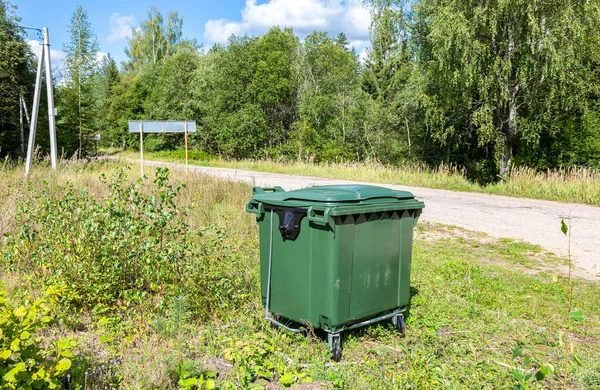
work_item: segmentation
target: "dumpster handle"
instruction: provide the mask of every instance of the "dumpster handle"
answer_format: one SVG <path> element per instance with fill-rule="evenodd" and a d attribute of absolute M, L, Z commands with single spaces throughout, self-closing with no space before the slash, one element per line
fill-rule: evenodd
<path fill-rule="evenodd" d="M 263 203 L 253 203 L 250 199 L 246 204 L 246 212 L 251 213 L 258 214 L 256 215 L 260 216 L 265 213 L 264 212 L 264 207 Z"/>
<path fill-rule="evenodd" d="M 317 223 L 321 223 L 327 225 L 329 221 L 329 218 L 330 208 L 325 208 L 324 212 L 322 216 L 316 214 L 313 208 L 313 206 L 310 206 L 307 210 L 307 216 L 309 221 L 312 221 Z"/>
<path fill-rule="evenodd" d="M 270 230 L 269 253 L 269 261 L 268 268 L 267 287 L 266 302 L 265 311 L 265 319 L 292 332 L 297 333 L 304 331 L 304 328 L 292 328 L 287 326 L 273 318 L 270 314 L 270 298 L 271 278 L 272 260 L 273 238 L 273 209 L 271 209 L 270 214 Z M 258 204 L 262 207 L 262 202 Z"/>
<path fill-rule="evenodd" d="M 260 194 L 264 193 L 281 192 L 285 192 L 285 191 L 282 187 L 278 186 L 274 186 L 276 187 L 253 187 L 253 193 L 257 193 Z"/>
<path fill-rule="evenodd" d="M 270 216 L 270 229 L 269 252 L 269 259 L 268 268 L 267 287 L 266 302 L 265 311 L 265 318 L 269 319 L 270 301 L 271 275 L 272 263 L 272 259 L 273 237 L 273 218 L 274 214 L 273 209 L 271 209 Z"/>

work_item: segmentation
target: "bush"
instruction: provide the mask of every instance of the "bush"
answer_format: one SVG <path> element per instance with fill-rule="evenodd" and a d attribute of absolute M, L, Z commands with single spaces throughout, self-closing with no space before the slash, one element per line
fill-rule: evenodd
<path fill-rule="evenodd" d="M 93 308 L 98 311 L 139 302 L 147 295 L 160 292 L 181 278 L 182 264 L 188 252 L 187 236 L 189 229 L 184 220 L 185 210 L 179 210 L 174 201 L 182 187 L 169 184 L 169 171 L 158 167 L 150 194 L 142 194 L 143 179 L 128 184 L 125 169 L 119 169 L 108 181 L 103 175 L 100 180 L 109 186 L 109 194 L 101 199 L 92 198 L 86 189 L 77 192 L 71 184 L 57 189 L 58 195 L 53 194 L 47 183 L 41 192 L 35 194 L 33 202 L 22 205 L 18 214 L 19 230 L 9 238 L 6 248 L 6 256 L 9 266 L 20 271 L 40 276 L 41 283 L 63 286 L 63 300 L 78 307 Z"/>
<path fill-rule="evenodd" d="M 87 189 L 76 190 L 73 185 L 55 186 L 45 183 L 42 190 L 32 195 L 32 201 L 21 205 L 17 217 L 18 229 L 7 236 L 5 250 L 6 267 L 29 276 L 34 284 L 53 287 L 60 296 L 61 303 L 70 309 L 90 310 L 98 316 L 147 304 L 143 308 L 160 313 L 174 297 L 186 295 L 191 314 L 206 318 L 219 317 L 226 309 L 239 308 L 247 302 L 249 277 L 241 263 L 247 259 L 228 230 L 216 223 L 193 232 L 188 222 L 189 210 L 175 203 L 184 185 L 170 184 L 168 168 L 157 168 L 155 180 L 142 179 L 132 182 L 128 180 L 126 170 L 119 167 L 108 179 L 101 175 L 101 180 L 108 188 L 105 196 L 90 194 Z"/>

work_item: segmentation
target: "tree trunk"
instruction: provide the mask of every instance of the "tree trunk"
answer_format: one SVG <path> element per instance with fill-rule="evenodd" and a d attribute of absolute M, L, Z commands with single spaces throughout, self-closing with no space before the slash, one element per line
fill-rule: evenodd
<path fill-rule="evenodd" d="M 505 129 L 505 145 L 500 160 L 500 177 L 506 178 L 509 173 L 511 160 L 513 155 L 513 146 L 516 134 L 516 126 L 517 110 L 516 97 L 519 87 L 518 85 L 509 86 L 508 119 Z"/>
<path fill-rule="evenodd" d="M 405 124 L 407 133 L 408 149 L 408 156 L 410 159 L 411 155 L 411 140 L 409 123 L 408 118 L 405 117 Z"/>
<path fill-rule="evenodd" d="M 508 29 L 508 45 L 507 60 L 511 68 L 511 70 L 508 81 L 508 118 L 503 131 L 505 138 L 504 147 L 501 154 L 499 168 L 499 173 L 502 178 L 506 178 L 508 175 L 510 170 L 510 166 L 513 154 L 513 146 L 515 141 L 517 112 L 517 104 L 516 100 L 519 87 L 516 81 L 516 71 L 513 59 L 515 49 L 514 36 L 514 26 L 510 25 Z"/>

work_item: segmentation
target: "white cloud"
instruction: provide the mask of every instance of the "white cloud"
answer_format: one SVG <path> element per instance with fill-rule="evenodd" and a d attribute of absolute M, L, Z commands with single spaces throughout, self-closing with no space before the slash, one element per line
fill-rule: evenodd
<path fill-rule="evenodd" d="M 240 23 L 234 22 L 229 22 L 223 18 L 218 20 L 209 20 L 205 25 L 205 38 L 209 41 L 215 43 L 222 43 L 226 42 L 228 38 L 232 35 L 239 35 L 242 31 L 242 27 Z"/>
<path fill-rule="evenodd" d="M 208 21 L 205 26 L 205 38 L 208 43 L 225 43 L 232 34 L 241 35 L 246 33 L 251 34 L 258 34 L 263 33 L 273 26 L 292 27 L 301 37 L 315 30 L 325 31 L 335 35 L 340 32 L 344 32 L 351 41 L 368 41 L 369 26 L 371 19 L 369 11 L 363 7 L 361 0 L 269 0 L 265 3 L 257 4 L 257 0 L 246 0 L 245 8 L 241 12 L 241 21 L 233 21 L 222 19 Z"/>
<path fill-rule="evenodd" d="M 110 32 L 106 39 L 110 42 L 118 41 L 123 40 L 131 36 L 131 30 L 137 22 L 134 16 L 122 16 L 117 12 L 110 17 L 109 22 L 110 28 Z"/>
<path fill-rule="evenodd" d="M 351 41 L 349 46 L 354 48 L 358 54 L 361 61 L 365 61 L 367 54 L 366 48 L 370 46 L 370 41 L 368 40 L 364 40 L 356 39 Z"/>
<path fill-rule="evenodd" d="M 107 55 L 107 53 L 99 51 L 96 54 L 96 60 L 99 64 Z"/>

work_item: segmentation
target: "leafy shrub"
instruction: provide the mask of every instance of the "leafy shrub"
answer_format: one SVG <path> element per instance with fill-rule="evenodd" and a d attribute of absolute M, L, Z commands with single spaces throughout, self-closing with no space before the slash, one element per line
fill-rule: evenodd
<path fill-rule="evenodd" d="M 226 310 L 245 304 L 249 295 L 249 275 L 241 264 L 247 256 L 223 226 L 214 223 L 193 232 L 188 223 L 189 210 L 178 205 L 176 201 L 184 185 L 170 184 L 168 168 L 157 168 L 155 180 L 142 179 L 132 182 L 127 179 L 126 169 L 120 168 L 108 178 L 101 176 L 101 182 L 108 187 L 106 195 L 97 196 L 86 189 L 76 190 L 73 185 L 55 186 L 45 183 L 41 191 L 32 195 L 32 201 L 21 205 L 17 217 L 17 230 L 7 236 L 5 248 L 5 264 L 8 268 L 30 275 L 33 282 L 46 286 L 52 285 L 64 304 L 72 308 L 90 310 L 99 315 L 141 304 L 149 297 L 160 296 L 152 308 L 162 311 L 174 297 L 185 296 L 190 313 L 206 318 L 217 317 Z"/>
<path fill-rule="evenodd" d="M 100 311 L 141 301 L 147 294 L 159 292 L 181 278 L 180 271 L 188 250 L 186 239 L 188 227 L 184 220 L 185 210 L 178 210 L 174 200 L 182 187 L 169 184 L 169 171 L 158 167 L 150 194 L 142 193 L 143 179 L 129 184 L 125 169 L 120 169 L 108 180 L 103 175 L 100 180 L 109 186 L 108 196 L 98 199 L 90 195 L 86 189 L 77 192 L 72 184 L 56 189 L 59 195 L 55 195 L 48 184 L 35 196 L 33 202 L 22 205 L 18 214 L 19 230 L 9 238 L 6 248 L 6 257 L 10 267 L 39 276 L 43 283 L 63 285 L 66 289 L 63 299 L 76 306 Z"/>
<path fill-rule="evenodd" d="M 71 362 L 69 358 L 72 354 L 71 349 L 75 344 L 73 340 L 68 338 L 62 339 L 56 342 L 51 349 L 46 349 L 40 346 L 42 339 L 35 335 L 53 320 L 49 315 L 50 309 L 47 299 L 40 299 L 14 307 L 8 299 L 8 292 L 2 289 L 4 283 L 0 282 L 0 378 L 2 378 L 0 389 L 53 389 L 60 388 L 61 384 L 60 380 L 71 366 Z"/>

